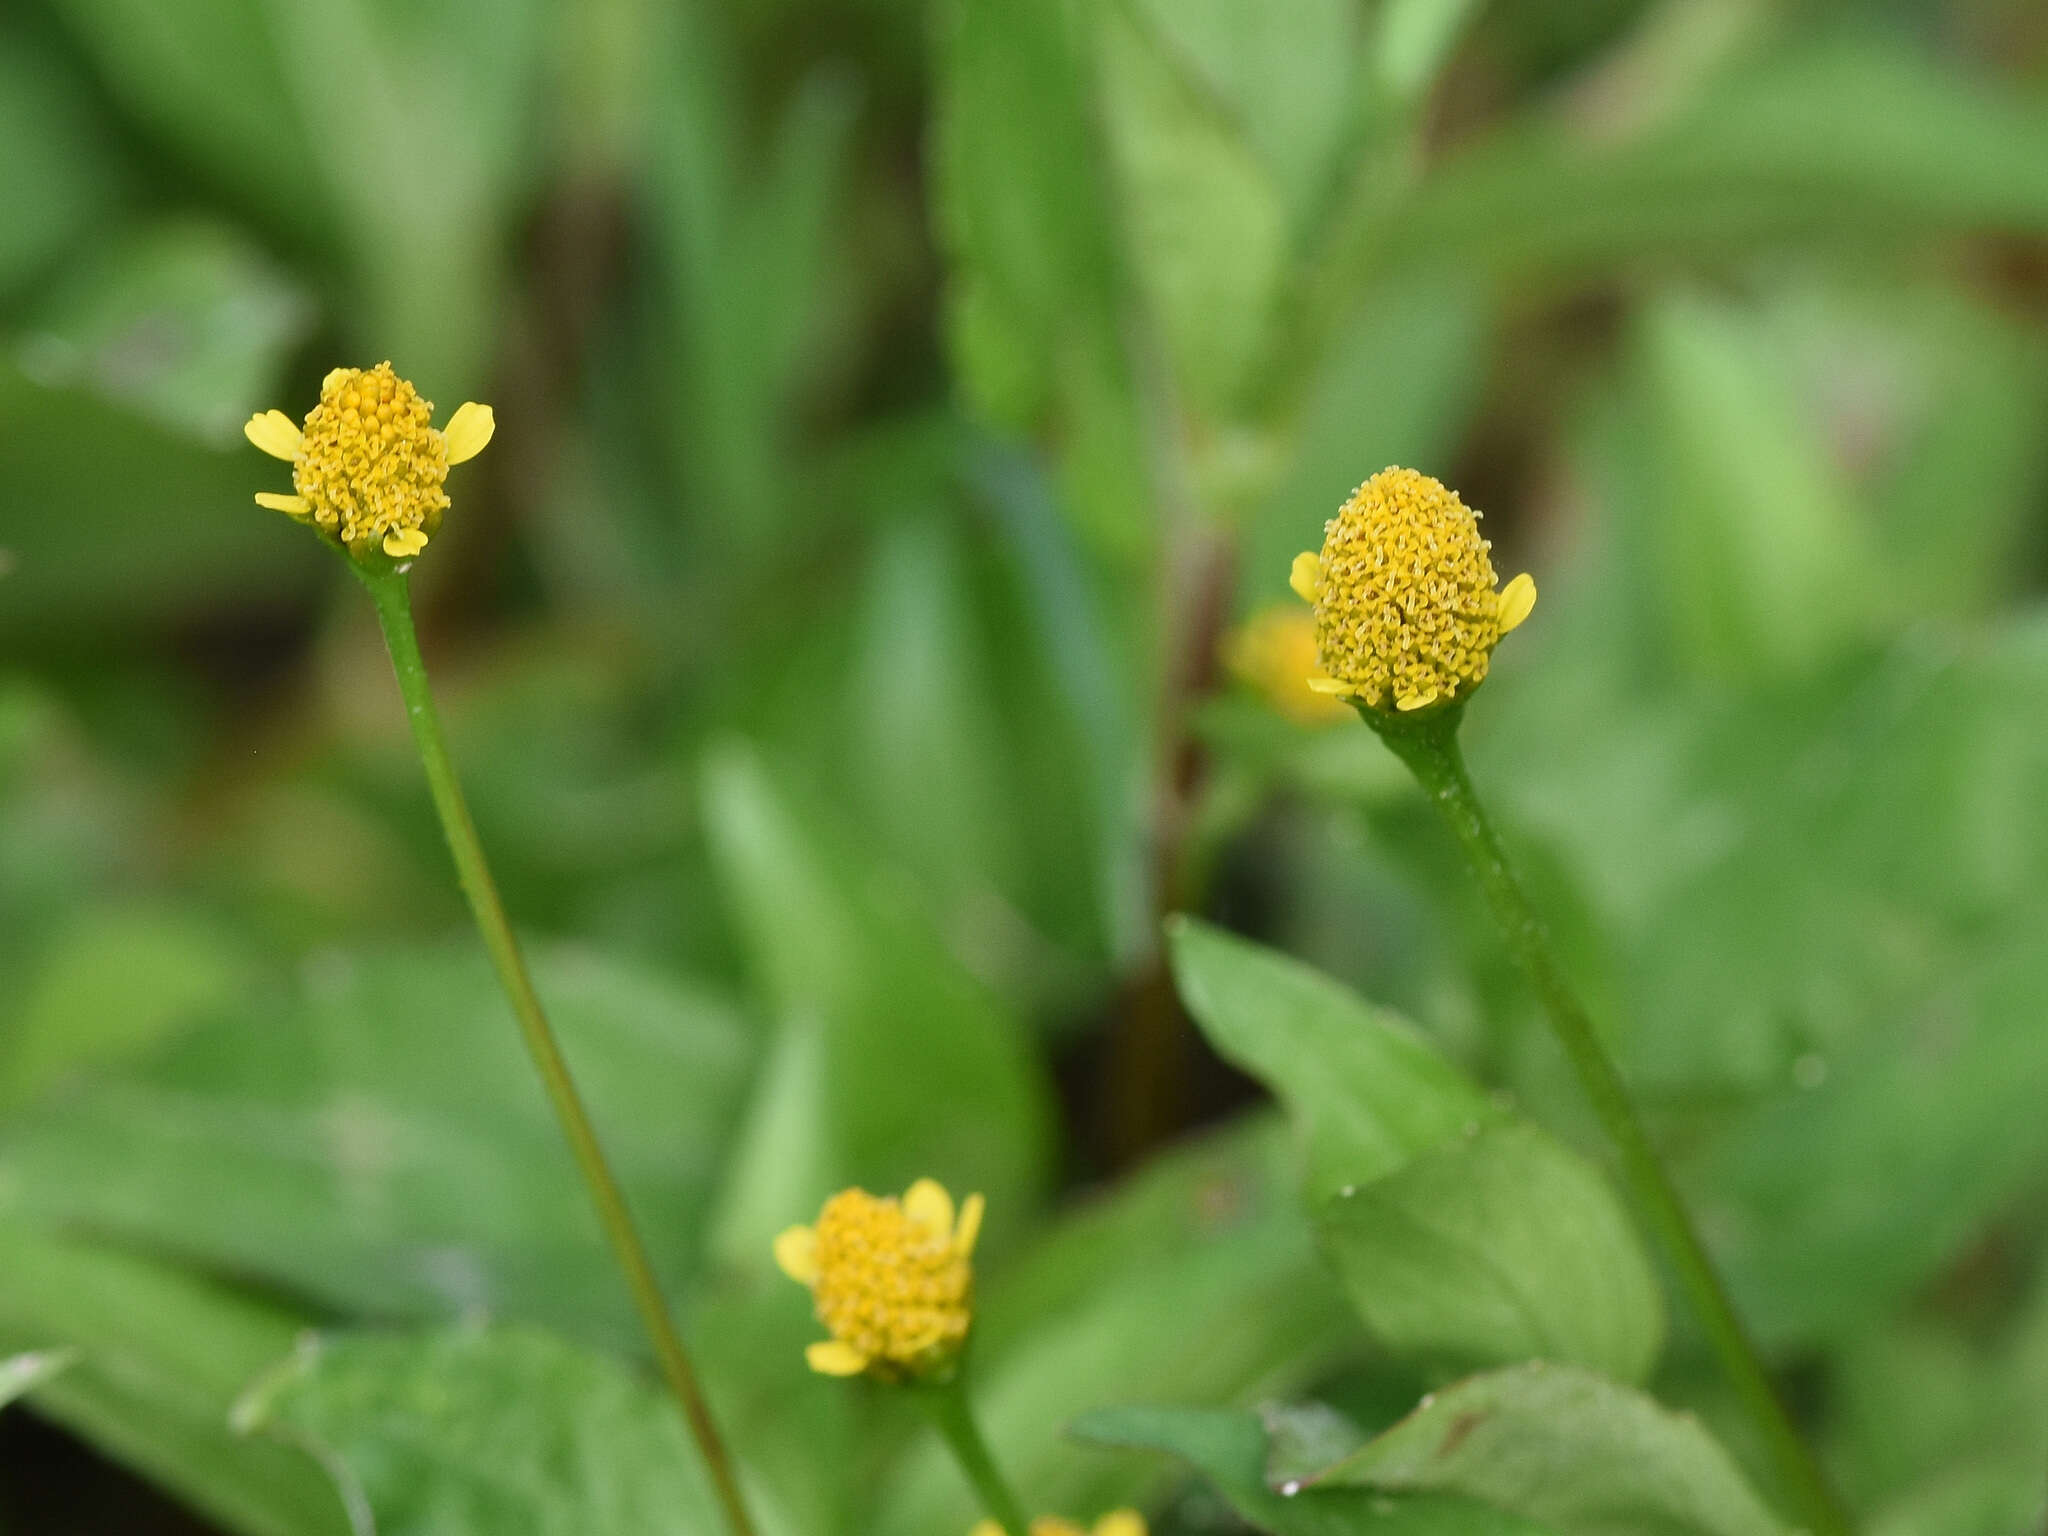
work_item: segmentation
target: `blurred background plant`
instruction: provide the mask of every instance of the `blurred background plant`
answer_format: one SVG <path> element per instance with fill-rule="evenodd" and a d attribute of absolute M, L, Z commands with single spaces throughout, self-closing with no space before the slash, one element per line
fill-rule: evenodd
<path fill-rule="evenodd" d="M 1287 563 L 1361 477 L 1394 460 L 1436 472 L 1486 512 L 1502 569 L 1536 571 L 1545 599 L 1471 708 L 1465 744 L 1738 1294 L 1846 1494 L 1885 1536 L 2038 1531 L 2048 1462 L 2048 630 L 2039 607 L 2048 494 L 2048 14 L 2028 0 L 774 0 L 747 6 L 619 0 L 9 0 L 0 37 L 0 1356 L 36 1350 L 0 1423 L 0 1525 L 25 1532 L 401 1533 L 712 1530 L 679 1430 L 631 1368 L 638 1335 L 460 909 L 369 614 L 314 540 L 249 501 L 275 468 L 238 439 L 252 409 L 311 400 L 327 367 L 390 358 L 442 407 L 489 399 L 500 421 L 415 583 L 455 746 L 511 907 L 774 1532 L 958 1536 L 979 1512 L 914 1415 L 802 1369 L 813 1326 L 768 1243 L 844 1184 L 894 1190 L 925 1174 L 988 1197 L 976 1370 L 990 1438 L 1030 1504 L 1081 1519 L 1137 1502 L 1163 1531 L 1757 1531 L 1776 1490 L 1598 1170 L 1598 1137 L 1428 811 L 1371 733 L 1260 689 L 1288 636 L 1233 628 L 1285 598 Z M 1429 1481 L 1389 1436 L 1345 1462 L 1355 1495 L 1270 1497 L 1259 1466 L 1324 1467 L 1464 1371 L 1508 1367 L 1425 1408 L 1515 1428 L 1557 1413 L 1517 1364 L 1558 1361 L 1594 1457 L 1618 1443 L 1698 1496 L 1678 1514 L 1616 1476 L 1607 1510 L 1533 1504 L 1471 1467 Z M 1280 1397 L 1322 1406 L 1248 1421 L 1224 1410 Z"/>

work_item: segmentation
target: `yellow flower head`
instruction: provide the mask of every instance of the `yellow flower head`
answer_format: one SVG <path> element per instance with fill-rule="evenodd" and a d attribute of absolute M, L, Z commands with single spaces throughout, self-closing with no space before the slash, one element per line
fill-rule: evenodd
<path fill-rule="evenodd" d="M 1290 583 L 1299 596 L 1313 603 L 1321 674 L 1309 680 L 1311 689 L 1385 710 L 1411 711 L 1458 698 L 1484 679 L 1497 640 L 1528 617 L 1536 598 L 1534 580 L 1524 573 L 1496 592 L 1488 542 L 1478 534 L 1477 515 L 1439 481 L 1412 470 L 1390 466 L 1362 484 L 1327 524 L 1321 554 L 1303 553 L 1294 562 Z"/>
<path fill-rule="evenodd" d="M 301 428 L 280 410 L 258 413 L 245 426 L 245 434 L 258 449 L 293 464 L 295 494 L 257 493 L 257 503 L 310 523 L 358 556 L 377 548 L 396 560 L 415 557 L 438 529 L 449 499 L 442 487 L 449 467 L 475 456 L 489 441 L 496 425 L 490 407 L 469 401 L 457 409 L 444 431 L 431 427 L 432 406 L 385 361 L 370 369 L 337 368 L 326 374 L 320 398 Z"/>
<path fill-rule="evenodd" d="M 956 1216 L 953 1198 L 934 1180 L 920 1179 L 899 1200 L 849 1188 L 828 1199 L 814 1227 L 794 1226 L 775 1238 L 774 1257 L 787 1275 L 811 1288 L 817 1316 L 833 1337 L 808 1346 L 807 1361 L 822 1374 L 849 1376 L 864 1372 L 886 1379 L 931 1375 L 949 1365 L 962 1347 L 972 1320 L 972 1254 L 985 1206 L 980 1194 L 968 1196 Z"/>
<path fill-rule="evenodd" d="M 1259 692 L 1272 707 L 1300 725 L 1320 725 L 1343 717 L 1349 712 L 1341 699 L 1309 688 L 1308 678 L 1319 669 L 1314 616 L 1292 607 L 1276 605 L 1260 610 L 1226 636 L 1222 652 L 1226 666 L 1240 680 Z"/>
<path fill-rule="evenodd" d="M 1032 1522 L 1028 1536 L 1147 1536 L 1146 1522 L 1135 1510 L 1121 1509 L 1105 1515 L 1097 1521 L 1091 1532 L 1074 1523 L 1055 1516 L 1040 1517 Z M 973 1527 L 968 1536 L 1002 1536 L 1001 1528 L 994 1520 L 983 1520 Z"/>

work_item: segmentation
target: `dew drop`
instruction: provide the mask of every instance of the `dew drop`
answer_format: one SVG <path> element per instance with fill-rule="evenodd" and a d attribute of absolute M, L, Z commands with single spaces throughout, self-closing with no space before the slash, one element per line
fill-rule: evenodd
<path fill-rule="evenodd" d="M 1301 1490 L 1302 1485 L 1300 1481 L 1290 1479 L 1282 1484 L 1278 1490 L 1281 1496 L 1290 1498 L 1298 1495 Z"/>

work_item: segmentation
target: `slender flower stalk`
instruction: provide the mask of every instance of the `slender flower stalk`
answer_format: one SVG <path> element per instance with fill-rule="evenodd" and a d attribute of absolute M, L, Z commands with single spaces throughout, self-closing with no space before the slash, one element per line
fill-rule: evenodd
<path fill-rule="evenodd" d="M 676 1329 L 646 1249 L 535 990 L 491 874 L 442 731 L 413 622 L 405 573 L 400 570 L 376 571 L 352 565 L 374 601 L 433 800 L 468 903 L 534 1063 L 589 1191 L 667 1383 L 681 1406 L 733 1536 L 752 1536 L 753 1527 L 731 1462 L 687 1352 Z"/>
<path fill-rule="evenodd" d="M 253 415 L 243 430 L 254 447 L 293 466 L 293 493 L 257 493 L 256 502 L 302 523 L 344 557 L 375 605 L 432 797 L 468 904 L 667 1381 L 684 1413 L 732 1536 L 754 1536 L 737 1477 L 630 1212 L 532 983 L 487 863 L 442 731 L 412 618 L 407 573 L 438 530 L 449 501 L 443 487 L 449 469 L 479 454 L 495 433 L 491 407 L 467 401 L 440 430 L 431 426 L 432 406 L 386 362 L 370 369 L 334 368 L 323 381 L 321 398 L 301 425 L 277 409 Z"/>
<path fill-rule="evenodd" d="M 1346 699 L 1411 770 L 1456 839 L 1518 963 L 1530 981 L 1615 1151 L 1633 1199 L 1671 1260 L 1721 1366 L 1769 1449 L 1778 1476 L 1816 1536 L 1849 1536 L 1849 1519 L 1790 1417 L 1627 1093 L 1626 1086 L 1556 956 L 1548 931 L 1513 871 L 1463 765 L 1456 733 L 1471 692 L 1485 679 L 1498 639 L 1526 619 L 1537 600 L 1534 583 L 1524 574 L 1499 591 L 1476 517 L 1446 486 L 1410 470 L 1389 468 L 1362 484 L 1327 526 L 1323 550 L 1298 556 L 1290 579 L 1298 595 L 1314 604 L 1320 672 L 1307 681 L 1317 691 Z"/>
<path fill-rule="evenodd" d="M 1028 1536 L 1029 1526 L 1022 1505 L 995 1462 L 975 1419 L 959 1374 L 944 1380 L 925 1384 L 918 1389 L 919 1400 L 973 1487 L 987 1513 L 1007 1536 Z"/>

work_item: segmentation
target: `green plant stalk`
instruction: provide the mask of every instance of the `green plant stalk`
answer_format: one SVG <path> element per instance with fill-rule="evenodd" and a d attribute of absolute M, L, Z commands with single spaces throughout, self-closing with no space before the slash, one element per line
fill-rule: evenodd
<path fill-rule="evenodd" d="M 1627 1185 L 1679 1276 L 1719 1361 L 1769 1449 L 1777 1474 L 1817 1536 L 1850 1536 L 1851 1521 L 1786 1410 L 1628 1095 L 1624 1082 L 1557 959 L 1549 933 L 1519 882 L 1470 781 L 1456 737 L 1463 701 L 1447 708 L 1403 717 L 1361 707 L 1359 712 L 1416 777 L 1458 842 L 1520 967 L 1532 984 L 1602 1126 L 1615 1147 Z"/>
<path fill-rule="evenodd" d="M 537 995 L 489 869 L 444 737 L 414 627 L 406 578 L 402 571 L 371 571 L 349 562 L 373 598 L 428 783 L 467 901 L 536 1068 L 588 1189 L 666 1380 L 681 1407 L 733 1536 L 754 1536 L 731 1460 L 661 1291 L 649 1257 Z"/>
<path fill-rule="evenodd" d="M 998 1468 L 974 1419 L 965 1390 L 963 1369 L 945 1381 L 922 1384 L 917 1389 L 917 1395 L 982 1502 L 984 1508 L 1008 1536 L 1027 1536 L 1029 1522 L 1016 1496 Z"/>

